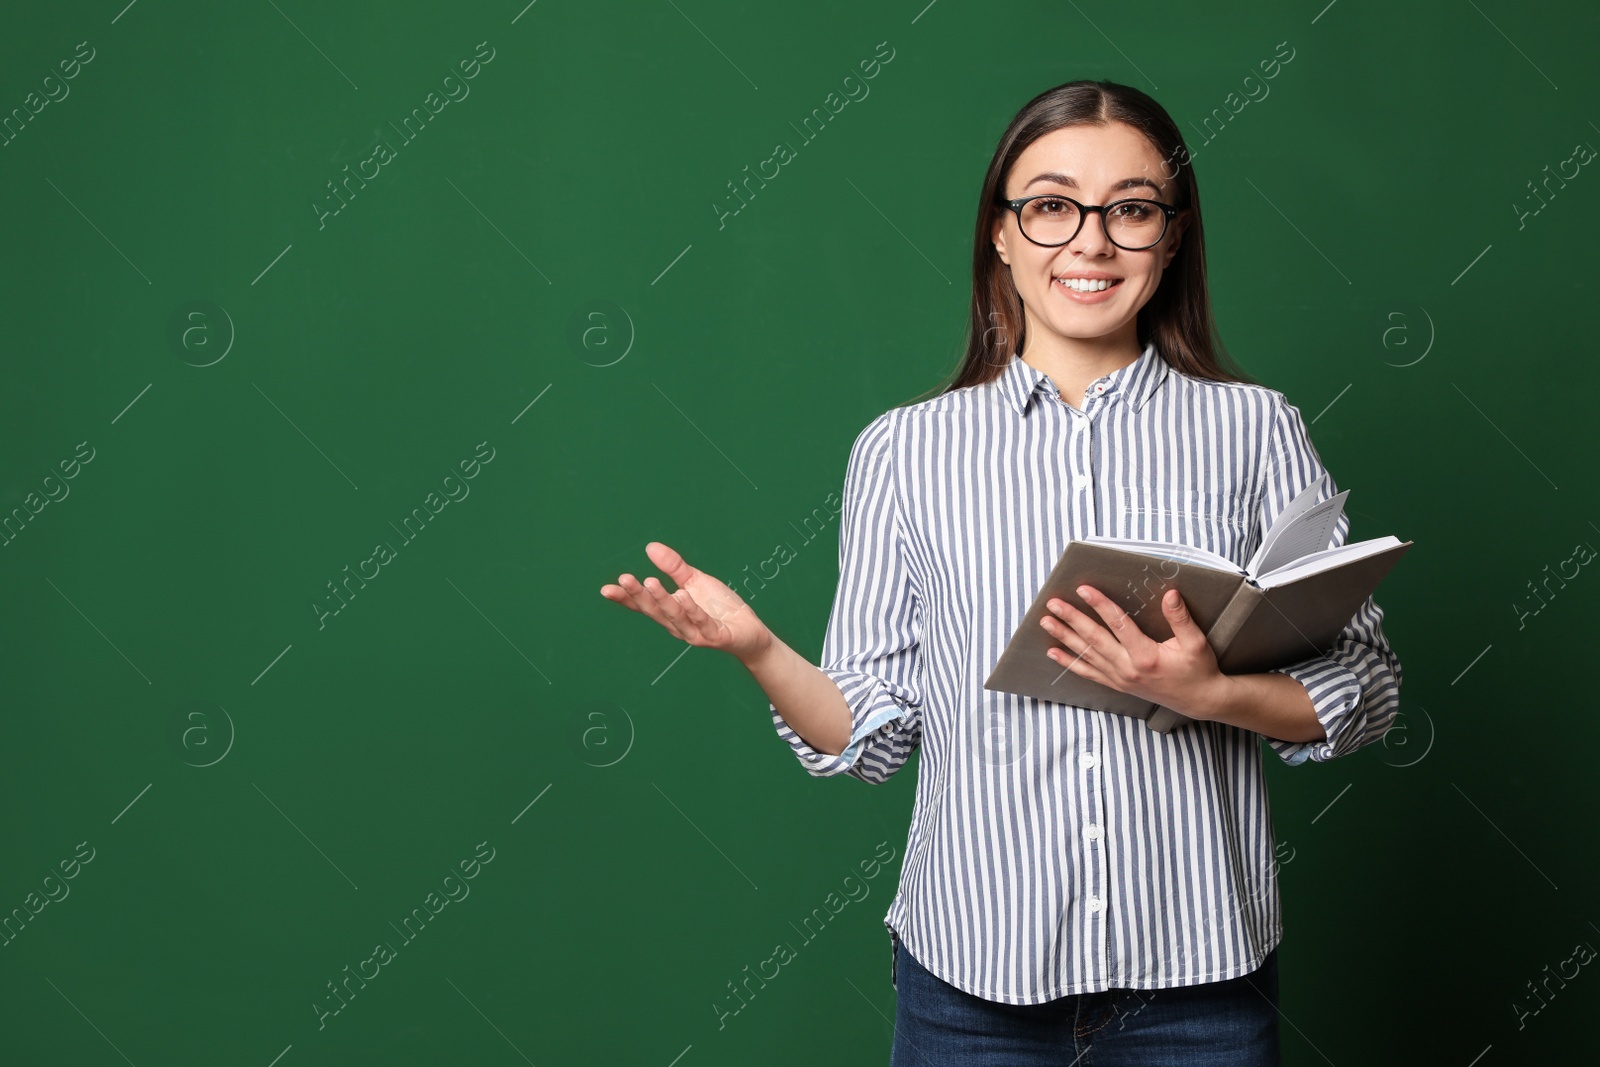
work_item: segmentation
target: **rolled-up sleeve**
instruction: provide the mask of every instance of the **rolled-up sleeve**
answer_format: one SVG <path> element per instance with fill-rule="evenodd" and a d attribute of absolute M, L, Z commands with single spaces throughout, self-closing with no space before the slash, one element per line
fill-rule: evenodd
<path fill-rule="evenodd" d="M 896 408 L 877 418 L 858 435 L 848 461 L 841 514 L 838 588 L 825 633 L 819 667 L 837 684 L 851 712 L 852 728 L 849 743 L 840 755 L 819 752 L 807 744 L 769 703 L 775 729 L 813 777 L 846 774 L 872 784 L 881 784 L 904 765 L 920 741 L 923 681 L 920 648 L 923 624 L 922 601 L 910 566 L 894 475 Z"/>
<path fill-rule="evenodd" d="M 1327 738 L 1321 741 L 1289 742 L 1267 737 L 1268 744 L 1286 764 L 1297 765 L 1308 760 L 1320 762 L 1342 756 L 1380 739 L 1392 725 L 1398 712 L 1402 667 L 1382 631 L 1383 610 L 1369 596 L 1342 630 L 1329 653 L 1273 670 L 1301 682 L 1309 695 Z M 1263 533 L 1297 494 L 1326 472 L 1298 409 L 1279 393 L 1277 417 L 1269 438 L 1268 474 L 1261 499 L 1260 518 Z M 1329 547 L 1347 544 L 1351 517 L 1343 513 L 1337 523 Z M 1339 490 L 1330 475 L 1317 502 L 1333 497 Z"/>

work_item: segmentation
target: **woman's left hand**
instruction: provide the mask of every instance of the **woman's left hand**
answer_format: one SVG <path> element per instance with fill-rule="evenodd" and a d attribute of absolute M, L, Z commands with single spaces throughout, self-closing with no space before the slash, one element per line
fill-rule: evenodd
<path fill-rule="evenodd" d="M 1086 585 L 1078 587 L 1077 593 L 1096 611 L 1105 625 L 1057 598 L 1047 604 L 1052 614 L 1041 619 L 1041 625 L 1066 648 L 1052 648 L 1048 654 L 1057 663 L 1079 675 L 1109 687 L 1141 697 L 1195 719 L 1210 719 L 1209 710 L 1218 705 L 1228 677 L 1221 673 L 1206 636 L 1194 622 L 1176 589 L 1167 589 L 1160 605 L 1173 630 L 1173 638 L 1158 643 L 1145 634 L 1130 616 L 1097 589 Z"/>

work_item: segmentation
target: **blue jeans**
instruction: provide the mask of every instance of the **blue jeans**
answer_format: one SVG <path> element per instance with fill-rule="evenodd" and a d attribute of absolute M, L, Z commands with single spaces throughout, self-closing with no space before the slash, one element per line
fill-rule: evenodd
<path fill-rule="evenodd" d="M 958 989 L 924 969 L 891 931 L 893 958 L 891 979 L 898 996 L 890 1067 L 1132 1067 L 1275 1067 L 1279 1066 L 1277 955 L 1275 948 L 1256 971 L 1234 979 L 1156 990 L 1113 988 L 1102 992 L 1071 995 L 1039 1005 L 1009 1005 L 989 1001 Z"/>

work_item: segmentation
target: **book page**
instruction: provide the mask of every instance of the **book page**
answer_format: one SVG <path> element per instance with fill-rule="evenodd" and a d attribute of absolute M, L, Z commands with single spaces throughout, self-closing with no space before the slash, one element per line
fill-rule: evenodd
<path fill-rule="evenodd" d="M 1306 575 L 1330 569 L 1399 545 L 1398 539 L 1390 535 L 1315 552 L 1272 571 L 1262 575 L 1256 581 L 1257 586 L 1264 590 L 1291 583 Z"/>
<path fill-rule="evenodd" d="M 1125 549 L 1143 554 L 1240 574 L 1247 573 L 1230 560 L 1207 550 L 1179 543 L 1151 541 L 1104 536 L 1075 539 Z"/>
<path fill-rule="evenodd" d="M 1343 511 L 1343 505 L 1349 491 L 1343 490 L 1319 504 L 1312 503 L 1320 493 L 1328 476 L 1324 474 L 1299 493 L 1276 519 L 1264 536 L 1262 544 L 1247 566 L 1247 572 L 1254 577 L 1265 575 L 1302 557 L 1327 548 Z"/>

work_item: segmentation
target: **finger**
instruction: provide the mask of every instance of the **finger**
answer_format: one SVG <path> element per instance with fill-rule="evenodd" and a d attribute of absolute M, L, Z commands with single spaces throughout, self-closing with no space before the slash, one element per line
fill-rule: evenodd
<path fill-rule="evenodd" d="M 1128 615 L 1095 587 L 1088 585 L 1081 585 L 1075 590 L 1112 632 L 1120 637 L 1128 619 Z"/>
<path fill-rule="evenodd" d="M 1069 648 L 1052 648 L 1048 654 L 1057 665 L 1080 676 L 1110 687 L 1115 688 L 1105 670 L 1099 665 L 1092 661 L 1091 657 L 1098 658 L 1098 654 L 1092 649 L 1086 649 L 1081 653 L 1074 652 Z"/>
<path fill-rule="evenodd" d="M 691 644 L 710 644 L 718 630 L 713 623 L 711 630 L 703 630 L 689 619 L 688 605 L 695 605 L 692 595 L 684 588 L 668 593 L 657 579 L 649 578 L 646 582 L 646 588 L 655 598 L 657 605 L 670 622 L 669 630 L 681 639 Z"/>
<path fill-rule="evenodd" d="M 680 589 L 672 594 L 682 607 L 684 612 L 683 625 L 699 634 L 708 644 L 723 631 L 721 617 L 713 617 L 705 611 L 689 591 L 684 589 Z"/>
<path fill-rule="evenodd" d="M 685 597 L 684 604 L 690 620 L 706 628 L 708 632 L 719 632 L 728 621 L 748 609 L 742 598 L 732 588 L 701 571 L 697 571 L 696 576 L 699 581 L 696 592 L 681 590 Z"/>
<path fill-rule="evenodd" d="M 658 602 L 681 631 L 680 636 L 689 641 L 688 633 L 693 632 L 708 643 L 722 631 L 719 622 L 704 611 L 686 587 L 697 577 L 718 581 L 691 565 L 675 550 L 661 542 L 653 541 L 646 545 L 647 554 L 656 565 L 667 574 L 677 587 L 669 596 L 679 610 L 675 613 L 667 602 Z"/>
<path fill-rule="evenodd" d="M 1109 647 L 1104 643 L 1116 644 L 1115 638 L 1097 620 L 1064 601 L 1053 599 L 1047 603 L 1047 608 L 1052 611 L 1054 618 L 1046 616 L 1042 621 L 1048 624 L 1053 623 L 1054 627 L 1046 626 L 1060 641 L 1065 634 L 1074 634 L 1094 650 L 1107 651 Z"/>
<path fill-rule="evenodd" d="M 682 589 L 698 573 L 696 569 L 687 563 L 679 553 L 661 542 L 653 541 L 646 544 L 646 554 L 656 566 L 672 580 L 677 588 Z"/>
<path fill-rule="evenodd" d="M 685 591 L 685 587 L 696 578 L 703 578 L 720 585 L 727 585 L 718 579 L 687 563 L 681 555 L 664 543 L 652 541 L 646 545 L 647 554 L 678 586 L 673 595 Z M 713 615 L 706 612 L 690 593 L 687 598 L 682 600 L 687 613 L 691 610 L 698 613 L 698 621 L 694 614 L 687 614 L 688 620 L 711 626 L 710 632 L 716 632 L 717 624 L 727 614 L 738 611 L 742 606 L 735 595 L 733 603 L 725 606 L 726 612 Z M 712 603 L 713 608 L 724 606 L 717 602 Z"/>
<path fill-rule="evenodd" d="M 1155 644 L 1119 606 L 1093 586 L 1081 585 L 1076 591 L 1092 607 L 1106 624 L 1119 643 L 1130 650 Z"/>
<path fill-rule="evenodd" d="M 679 632 L 683 618 L 683 608 L 681 603 L 670 593 L 665 588 L 658 579 L 652 576 L 646 578 L 642 584 L 654 601 L 655 606 L 667 620 L 673 624 L 675 634 Z"/>
<path fill-rule="evenodd" d="M 1194 621 L 1180 593 L 1175 589 L 1170 589 L 1163 595 L 1162 604 L 1163 610 L 1172 628 L 1174 635 L 1182 645 L 1194 646 L 1196 641 L 1206 642 L 1205 634 Z"/>
<path fill-rule="evenodd" d="M 675 636 L 682 636 L 673 620 L 667 616 L 656 596 L 656 591 L 651 589 L 648 585 L 640 582 L 630 574 L 621 575 L 620 583 L 629 594 L 632 603 L 637 610 L 655 620 Z M 658 581 L 655 589 L 660 590 Z"/>
<path fill-rule="evenodd" d="M 602 595 L 623 606 L 647 615 L 644 603 L 636 593 L 642 589 L 631 574 L 622 574 L 616 583 L 602 586 Z"/>
<path fill-rule="evenodd" d="M 1064 666 L 1074 663 L 1085 663 L 1095 669 L 1103 672 L 1109 664 L 1091 641 L 1056 619 L 1045 617 L 1042 621 L 1043 626 L 1064 647 L 1048 649 L 1047 653 L 1053 661 Z M 1083 616 L 1080 611 L 1079 615 L 1086 625 L 1104 632 L 1102 627 Z"/>
<path fill-rule="evenodd" d="M 1091 585 L 1078 586 L 1079 595 L 1094 608 L 1101 617 L 1115 624 L 1120 616 L 1122 629 L 1120 633 L 1109 630 L 1095 619 L 1063 601 L 1054 601 L 1073 633 L 1083 643 L 1077 654 L 1078 663 L 1085 664 L 1094 671 L 1092 675 L 1074 668 L 1075 672 L 1116 689 L 1122 686 L 1111 679 L 1122 677 L 1132 659 L 1129 646 L 1125 641 L 1129 631 L 1137 632 L 1139 641 L 1154 646 L 1119 608 Z"/>
<path fill-rule="evenodd" d="M 628 587 L 623 581 L 623 577 L 633 584 L 633 588 L 642 593 L 642 589 L 631 575 L 625 575 L 616 582 L 603 585 L 600 592 L 603 597 L 626 608 L 644 613 L 643 604 Z"/>

